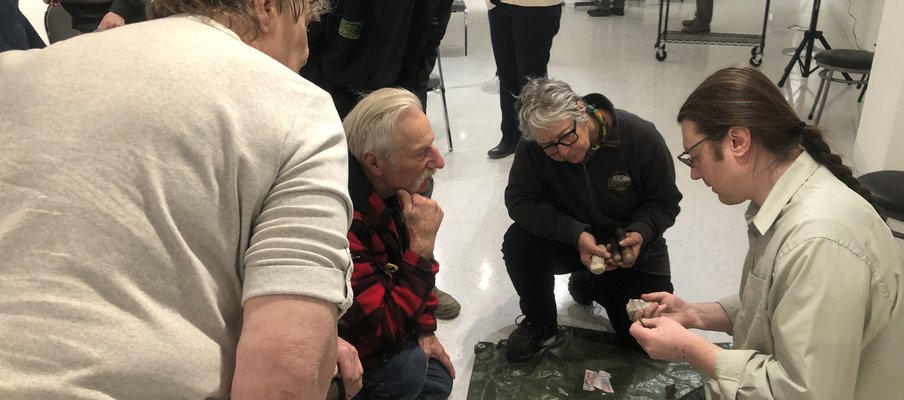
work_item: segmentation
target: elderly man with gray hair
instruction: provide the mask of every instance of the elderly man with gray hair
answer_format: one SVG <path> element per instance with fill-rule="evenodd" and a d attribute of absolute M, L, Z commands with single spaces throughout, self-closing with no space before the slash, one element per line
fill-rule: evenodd
<path fill-rule="evenodd" d="M 433 143 L 435 135 L 416 95 L 404 89 L 383 88 L 366 95 L 343 120 L 349 147 L 349 190 L 354 206 L 354 218 L 348 236 L 354 267 L 351 282 L 354 293 L 353 304 L 339 322 L 339 336 L 357 349 L 364 372 L 363 386 L 356 399 L 398 399 L 447 398 L 451 392 L 455 371 L 448 355 L 434 332 L 437 326 L 434 314 L 438 301 L 433 289 L 439 264 L 433 257 L 436 238 L 444 214 L 436 201 L 420 194 L 427 190 L 432 174 L 444 166 L 444 159 Z M 357 375 L 355 363 L 338 365 L 347 387 L 353 383 L 344 378 Z"/>
<path fill-rule="evenodd" d="M 662 233 L 675 222 L 682 196 L 675 185 L 674 165 L 663 138 L 651 123 L 631 113 L 618 109 L 602 94 L 577 95 L 565 82 L 537 77 L 523 88 L 516 104 L 523 139 L 518 146 L 505 193 L 505 204 L 514 222 L 505 234 L 502 250 L 507 271 L 520 298 L 520 307 L 525 317 L 509 337 L 505 352 L 508 359 L 517 362 L 528 360 L 556 335 L 557 314 L 554 293 L 554 275 L 572 273 L 568 288 L 576 301 L 585 305 L 595 301 L 604 307 L 618 336 L 629 347 L 639 347 L 628 331 L 631 323 L 625 311 L 627 301 L 651 290 L 672 292 L 668 252 Z M 590 274 L 594 256 L 606 263 Z"/>
<path fill-rule="evenodd" d="M 351 270 L 346 233 L 352 216 L 346 181 L 347 151 L 341 124 L 328 95 L 297 75 L 307 56 L 306 23 L 318 17 L 326 0 L 153 0 L 147 11 L 155 20 L 74 38 L 41 50 L 11 51 L 0 54 L 0 93 L 13 100 L 0 103 L 0 333 L 0 399 L 30 399 L 323 399 L 336 366 L 337 316 L 350 305 L 352 295 L 346 284 Z"/>

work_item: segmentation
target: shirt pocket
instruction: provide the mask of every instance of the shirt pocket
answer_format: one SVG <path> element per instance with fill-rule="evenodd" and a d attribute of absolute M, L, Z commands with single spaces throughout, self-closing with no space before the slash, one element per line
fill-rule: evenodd
<path fill-rule="evenodd" d="M 768 284 L 766 280 L 761 278 L 751 271 L 746 277 L 741 295 L 741 309 L 735 322 L 733 332 L 736 346 L 744 346 L 738 348 L 763 350 L 762 346 L 768 346 L 770 331 L 769 318 L 767 314 Z"/>

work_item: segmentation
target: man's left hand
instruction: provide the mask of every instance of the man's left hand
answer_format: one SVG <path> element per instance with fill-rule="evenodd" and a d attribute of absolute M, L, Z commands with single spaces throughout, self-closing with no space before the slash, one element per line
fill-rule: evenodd
<path fill-rule="evenodd" d="M 436 335 L 431 333 L 432 334 L 423 334 L 418 337 L 418 343 L 425 353 L 429 362 L 430 357 L 431 358 L 437 359 L 446 369 L 449 373 L 452 379 L 455 379 L 455 370 L 448 355 Z"/>
<path fill-rule="evenodd" d="M 102 31 L 122 26 L 125 24 L 124 18 L 121 16 L 113 12 L 109 12 L 105 14 L 98 27 L 96 31 Z"/>
<path fill-rule="evenodd" d="M 711 378 L 716 378 L 715 366 L 718 355 L 723 349 L 709 341 L 689 331 L 678 322 L 668 317 L 640 318 L 630 326 L 630 334 L 636 338 L 638 342 L 651 358 L 675 362 L 686 362 L 702 371 Z"/>
<path fill-rule="evenodd" d="M 352 398 L 363 388 L 363 368 L 359 358 L 358 353 L 355 347 L 340 337 L 338 340 L 337 362 L 336 373 L 341 375 L 347 398 Z"/>
<path fill-rule="evenodd" d="M 673 362 L 686 362 L 689 344 L 698 338 L 676 321 L 667 317 L 657 317 L 655 318 L 641 318 L 631 325 L 630 332 L 651 358 Z"/>

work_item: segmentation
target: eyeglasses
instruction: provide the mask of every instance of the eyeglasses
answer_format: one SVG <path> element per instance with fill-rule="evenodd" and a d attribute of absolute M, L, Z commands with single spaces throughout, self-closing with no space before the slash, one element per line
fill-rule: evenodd
<path fill-rule="evenodd" d="M 689 154 L 692 150 L 711 138 L 707 137 L 699 141 L 677 156 L 677 159 L 689 167 L 693 167 L 694 157 Z"/>
<path fill-rule="evenodd" d="M 551 157 L 556 155 L 559 151 L 558 147 L 561 145 L 567 147 L 572 145 L 578 140 L 578 136 L 576 132 L 576 119 L 573 123 L 573 128 L 562 135 L 559 139 L 554 142 L 541 146 L 541 148 L 547 156 Z"/>

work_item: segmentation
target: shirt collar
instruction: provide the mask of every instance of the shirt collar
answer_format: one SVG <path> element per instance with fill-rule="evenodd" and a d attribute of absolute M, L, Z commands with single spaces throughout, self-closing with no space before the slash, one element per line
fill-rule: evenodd
<path fill-rule="evenodd" d="M 238 40 L 242 40 L 237 33 L 228 27 L 209 17 L 200 15 L 188 14 L 177 14 L 168 18 L 182 18 L 199 22 L 207 25 L 213 28 L 223 32 L 232 37 Z"/>
<path fill-rule="evenodd" d="M 748 224 L 756 228 L 760 235 L 764 235 L 776 221 L 782 210 L 800 188 L 813 174 L 821 166 L 804 150 L 782 175 L 771 189 L 762 206 L 758 206 L 751 201 L 745 214 Z"/>

